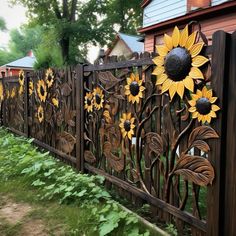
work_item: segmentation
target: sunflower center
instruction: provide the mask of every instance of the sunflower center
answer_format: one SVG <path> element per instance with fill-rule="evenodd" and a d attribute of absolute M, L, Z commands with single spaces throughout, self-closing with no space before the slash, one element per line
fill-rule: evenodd
<path fill-rule="evenodd" d="M 129 132 L 131 128 L 131 122 L 129 120 L 125 120 L 124 124 L 124 128 L 126 132 Z"/>
<path fill-rule="evenodd" d="M 87 104 L 89 107 L 92 103 L 90 99 L 87 99 Z"/>
<path fill-rule="evenodd" d="M 134 81 L 130 84 L 130 91 L 133 96 L 134 96 L 138 95 L 139 91 L 139 86 L 138 82 Z"/>
<path fill-rule="evenodd" d="M 50 75 L 48 75 L 48 81 L 50 82 L 52 80 L 52 76 Z"/>
<path fill-rule="evenodd" d="M 191 65 L 191 56 L 187 50 L 187 49 L 181 47 L 177 47 L 177 48 L 172 49 L 167 55 L 165 59 L 164 67 L 167 75 L 168 75 L 169 78 L 175 81 L 179 81 L 186 77 L 190 71 Z"/>
<path fill-rule="evenodd" d="M 43 97 L 45 93 L 43 86 L 40 86 L 40 92 Z"/>
<path fill-rule="evenodd" d="M 202 115 L 206 115 L 207 114 L 211 111 L 211 105 L 210 101 L 206 98 L 203 97 L 203 98 L 198 99 L 196 103 L 196 107 L 198 112 Z"/>
<path fill-rule="evenodd" d="M 39 112 L 39 117 L 42 118 L 43 117 L 43 113 L 41 112 Z"/>
<path fill-rule="evenodd" d="M 101 98 L 99 94 L 96 94 L 95 96 L 95 100 L 97 104 L 100 104 L 101 102 Z"/>
<path fill-rule="evenodd" d="M 20 78 L 20 80 L 23 80 L 23 75 L 21 73 Z"/>

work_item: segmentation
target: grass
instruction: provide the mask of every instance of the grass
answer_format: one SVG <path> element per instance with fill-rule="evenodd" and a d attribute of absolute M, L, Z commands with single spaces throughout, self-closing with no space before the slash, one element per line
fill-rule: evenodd
<path fill-rule="evenodd" d="M 23 202 L 31 205 L 33 209 L 30 213 L 24 220 L 30 219 L 39 219 L 43 221 L 49 235 L 52 235 L 59 230 L 63 231 L 63 235 L 122 235 L 139 236 L 158 235 L 152 232 L 141 223 L 135 215 L 126 212 L 113 200 L 108 192 L 104 190 L 103 185 L 104 178 L 97 176 L 92 176 L 77 173 L 69 167 L 54 159 L 47 153 L 38 151 L 38 148 L 32 145 L 32 140 L 21 137 L 17 137 L 0 127 L 0 181 L 1 183 L 0 194 L 17 202 Z M 10 236 L 18 233 L 24 224 L 24 221 L 20 224 L 10 225 L 4 221 L 0 226 L 0 234 Z"/>

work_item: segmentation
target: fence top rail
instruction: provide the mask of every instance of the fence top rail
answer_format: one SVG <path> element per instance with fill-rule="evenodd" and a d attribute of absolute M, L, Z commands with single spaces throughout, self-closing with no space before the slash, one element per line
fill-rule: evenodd
<path fill-rule="evenodd" d="M 105 64 L 97 65 L 92 65 L 94 64 L 84 66 L 84 72 L 88 72 L 105 70 L 120 69 L 130 67 L 136 67 L 146 65 L 146 66 L 150 65 L 154 65 L 152 58 L 140 58 L 142 59 L 131 60 L 127 61 L 113 62 Z M 204 50 L 204 55 L 211 55 L 212 53 L 212 46 L 206 46 Z"/>

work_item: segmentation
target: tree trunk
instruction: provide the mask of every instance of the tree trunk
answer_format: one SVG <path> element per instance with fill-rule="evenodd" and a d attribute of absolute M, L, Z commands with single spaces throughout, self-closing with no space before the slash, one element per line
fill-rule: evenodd
<path fill-rule="evenodd" d="M 63 60 L 63 64 L 67 65 L 69 62 L 69 45 L 70 41 L 69 37 L 62 37 L 61 41 L 60 39 L 60 43 L 62 54 Z"/>

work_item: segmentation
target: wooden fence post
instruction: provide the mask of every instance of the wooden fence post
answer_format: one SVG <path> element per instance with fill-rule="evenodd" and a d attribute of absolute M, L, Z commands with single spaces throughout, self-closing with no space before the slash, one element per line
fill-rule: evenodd
<path fill-rule="evenodd" d="M 224 217 L 223 213 L 224 199 L 225 170 L 225 159 L 226 127 L 227 119 L 226 115 L 227 103 L 227 88 L 228 74 L 229 56 L 229 52 L 230 35 L 222 31 L 218 31 L 213 34 L 212 51 L 212 69 L 211 86 L 215 94 L 213 94 L 219 98 L 217 102 L 221 109 L 217 114 L 217 119 L 213 120 L 212 126 L 218 134 L 220 139 L 211 140 L 211 151 L 209 154 L 209 160 L 212 164 L 215 170 L 215 179 L 212 186 L 208 186 L 207 209 L 207 235 L 212 236 L 219 236 L 223 235 L 223 225 Z"/>
<path fill-rule="evenodd" d="M 81 171 L 82 173 L 84 170 L 84 97 L 83 78 L 83 65 L 77 65 L 76 68 L 76 82 L 75 80 L 76 88 L 76 166 L 77 170 Z"/>
<path fill-rule="evenodd" d="M 236 30 L 231 36 L 230 48 L 229 75 L 227 78 L 228 83 L 227 98 L 228 96 L 227 103 L 227 119 L 226 123 L 227 125 L 226 148 L 226 155 L 225 153 L 226 163 L 225 167 L 226 171 L 225 186 L 225 190 L 223 194 L 225 195 L 224 216 L 224 231 L 221 235 L 233 236 L 236 232 L 236 226 L 235 222 L 236 216 L 236 160 Z"/>
<path fill-rule="evenodd" d="M 27 72 L 25 77 L 24 84 L 24 131 L 23 131 L 27 138 L 28 136 L 29 138 L 29 128 L 28 117 L 29 119 L 28 108 L 29 98 L 28 94 L 29 90 L 29 72 Z"/>

